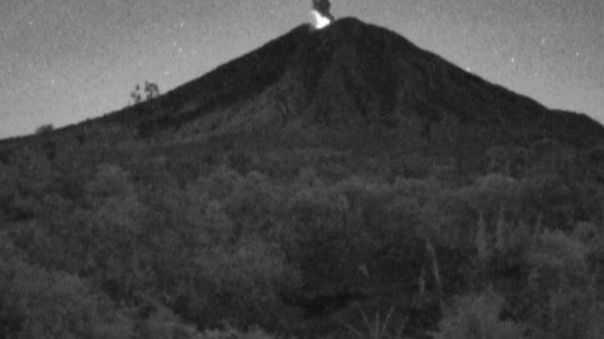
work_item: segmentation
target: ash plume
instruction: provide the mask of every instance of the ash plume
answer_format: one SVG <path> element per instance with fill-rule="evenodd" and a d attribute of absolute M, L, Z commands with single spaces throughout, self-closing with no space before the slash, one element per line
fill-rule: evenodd
<path fill-rule="evenodd" d="M 327 18 L 331 21 L 335 20 L 334 16 L 330 13 L 331 4 L 329 0 L 313 0 L 313 9 L 319 13 L 323 16 Z"/>

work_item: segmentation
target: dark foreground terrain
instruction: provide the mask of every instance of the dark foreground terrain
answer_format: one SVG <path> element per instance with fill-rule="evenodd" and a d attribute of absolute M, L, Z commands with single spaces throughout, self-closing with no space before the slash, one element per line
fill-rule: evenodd
<path fill-rule="evenodd" d="M 516 339 L 521 338 L 604 338 L 604 128 L 584 115 L 550 110 L 531 100 L 469 74 L 390 31 L 348 17 L 319 32 L 302 25 L 261 48 L 159 98 L 78 125 L 0 143 L 0 338 L 372 338 Z"/>

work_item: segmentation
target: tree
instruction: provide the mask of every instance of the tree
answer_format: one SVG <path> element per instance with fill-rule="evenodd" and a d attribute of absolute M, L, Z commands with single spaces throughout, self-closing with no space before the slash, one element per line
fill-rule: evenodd
<path fill-rule="evenodd" d="M 53 132 L 54 128 L 55 127 L 51 124 L 45 124 L 40 126 L 36 129 L 35 134 L 38 135 L 46 136 L 52 132 Z"/>
<path fill-rule="evenodd" d="M 449 310 L 443 319 L 439 324 L 439 332 L 435 333 L 435 338 L 440 339 L 474 339 L 519 339 L 524 337 L 523 334 L 522 326 L 511 321 L 501 319 L 500 315 L 505 302 L 503 298 L 492 292 L 486 291 L 479 295 L 473 295 L 461 297 L 457 299 L 453 308 Z"/>
<path fill-rule="evenodd" d="M 143 99 L 141 92 L 141 88 L 139 84 L 137 84 L 134 89 L 130 94 L 130 96 L 132 100 L 133 105 L 135 105 L 140 103 L 144 100 Z"/>
<path fill-rule="evenodd" d="M 547 231 L 537 237 L 532 249 L 527 255 L 527 260 L 531 267 L 528 277 L 527 302 L 534 307 L 532 322 L 542 337 L 553 338 L 586 338 L 589 330 L 589 315 L 594 310 L 596 293 L 593 277 L 588 262 L 589 248 L 580 241 L 560 231 Z"/>
<path fill-rule="evenodd" d="M 0 254 L 0 325 L 0 338 L 133 338 L 134 323 L 104 295 L 94 292 L 87 283 L 78 276 L 30 265 L 16 258 L 14 254 L 10 254 L 13 258 L 5 259 L 6 253 Z"/>
<path fill-rule="evenodd" d="M 160 95 L 160 91 L 158 85 L 155 83 L 153 83 L 145 81 L 144 87 L 144 91 L 146 95 L 146 100 L 150 100 L 155 98 L 159 96 Z"/>
<path fill-rule="evenodd" d="M 156 83 L 145 81 L 143 86 L 136 84 L 134 90 L 130 94 L 132 101 L 133 105 L 135 105 L 159 97 L 160 93 L 159 87 Z"/>

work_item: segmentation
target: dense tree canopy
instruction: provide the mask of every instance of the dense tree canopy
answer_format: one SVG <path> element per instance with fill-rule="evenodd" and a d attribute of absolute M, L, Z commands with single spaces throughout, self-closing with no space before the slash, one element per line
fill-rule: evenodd
<path fill-rule="evenodd" d="M 601 149 L 577 150 L 546 140 L 519 149 L 502 146 L 487 151 L 474 161 L 483 167 L 459 176 L 421 153 L 402 158 L 349 152 L 333 147 L 292 147 L 286 143 L 271 150 L 253 147 L 190 149 L 184 158 L 173 152 L 140 150 L 135 139 L 114 137 L 128 132 L 118 129 L 93 130 L 69 143 L 58 142 L 52 158 L 43 146 L 53 135 L 40 139 L 6 158 L 0 165 L 0 330 L 4 337 L 169 338 L 271 338 L 279 336 L 323 338 L 425 338 L 429 335 L 439 338 L 601 338 L 604 314 L 601 296 L 604 249 L 603 215 L 604 187 L 599 170 Z"/>

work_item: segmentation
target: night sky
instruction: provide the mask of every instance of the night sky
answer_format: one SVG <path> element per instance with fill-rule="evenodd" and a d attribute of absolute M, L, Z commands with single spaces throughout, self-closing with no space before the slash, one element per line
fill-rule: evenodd
<path fill-rule="evenodd" d="M 135 85 L 146 80 L 157 82 L 163 92 L 194 78 L 283 34 L 299 24 L 311 21 L 311 0 L 0 0 L 0 138 L 31 133 L 42 124 L 63 125 L 98 116 L 125 106 Z M 604 122 L 604 0 L 378 0 L 334 0 L 332 10 L 336 17 L 351 16 L 392 29 L 424 48 L 435 52 L 460 66 L 489 80 L 536 99 L 549 107 L 584 112 Z"/>

